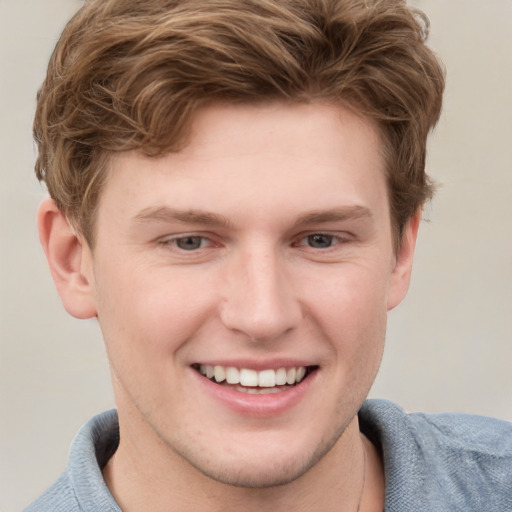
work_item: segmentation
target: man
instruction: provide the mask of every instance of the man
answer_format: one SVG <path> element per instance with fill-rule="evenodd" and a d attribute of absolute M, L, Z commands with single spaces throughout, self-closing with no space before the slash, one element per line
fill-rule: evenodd
<path fill-rule="evenodd" d="M 441 67 L 425 43 L 425 19 L 398 1 L 269 0 L 151 1 L 94 0 L 86 3 L 65 29 L 55 51 L 38 100 L 34 133 L 40 149 L 36 170 L 52 196 L 41 205 L 38 218 L 40 237 L 66 311 L 78 318 L 98 318 L 109 359 L 117 409 L 92 419 L 78 434 L 71 449 L 69 467 L 56 484 L 27 510 L 261 510 L 377 511 L 506 510 L 511 504 L 512 428 L 504 422 L 473 417 L 408 415 L 391 402 L 365 401 L 382 357 L 387 314 L 407 293 L 421 209 L 433 190 L 424 171 L 426 136 L 439 117 L 444 80 Z"/>

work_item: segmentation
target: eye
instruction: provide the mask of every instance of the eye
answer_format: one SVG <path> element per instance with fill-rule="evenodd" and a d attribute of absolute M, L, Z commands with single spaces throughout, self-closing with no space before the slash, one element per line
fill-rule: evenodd
<path fill-rule="evenodd" d="M 197 250 L 206 246 L 208 242 L 206 238 L 201 236 L 192 235 L 190 236 L 178 237 L 168 241 L 167 243 L 171 243 L 180 249 L 186 251 L 192 251 Z"/>
<path fill-rule="evenodd" d="M 305 238 L 305 243 L 310 247 L 318 249 L 325 249 L 330 247 L 337 241 L 337 237 L 333 235 L 326 234 L 320 233 L 317 233 L 309 235 Z"/>

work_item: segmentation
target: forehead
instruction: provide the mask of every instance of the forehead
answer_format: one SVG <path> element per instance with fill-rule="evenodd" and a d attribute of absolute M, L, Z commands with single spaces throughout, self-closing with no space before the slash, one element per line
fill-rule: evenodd
<path fill-rule="evenodd" d="M 335 151 L 347 162 L 354 157 L 359 160 L 362 156 L 357 154 L 357 148 L 353 145 L 354 139 L 364 140 L 367 147 L 380 151 L 380 142 L 377 128 L 374 122 L 356 114 L 344 106 L 325 103 L 316 103 L 272 102 L 259 104 L 215 104 L 201 110 L 195 116 L 188 142 L 184 150 L 176 154 L 177 158 L 210 158 L 231 159 L 248 156 L 265 158 L 273 153 L 275 157 L 291 162 L 296 158 L 302 160 L 307 153 L 309 160 L 315 159 L 320 163 L 332 157 Z"/>
<path fill-rule="evenodd" d="M 263 105 L 213 105 L 200 111 L 194 119 L 186 146 L 182 150 L 157 158 L 148 158 L 136 152 L 121 153 L 113 157 L 111 169 L 100 201 L 107 207 L 109 202 L 123 202 L 139 210 L 161 206 L 186 209 L 205 209 L 228 215 L 237 211 L 240 216 L 250 207 L 258 208 L 261 214 L 266 211 L 300 216 L 301 211 L 357 205 L 369 208 L 372 204 L 381 202 L 386 193 L 384 163 L 378 131 L 374 123 L 340 106 L 321 104 L 272 103 Z"/>

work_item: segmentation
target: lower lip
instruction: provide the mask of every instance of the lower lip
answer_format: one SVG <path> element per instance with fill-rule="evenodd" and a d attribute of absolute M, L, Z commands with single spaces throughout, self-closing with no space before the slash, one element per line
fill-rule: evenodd
<path fill-rule="evenodd" d="M 258 418 L 278 416 L 295 407 L 304 397 L 310 387 L 316 379 L 319 370 L 317 370 L 308 375 L 305 379 L 291 388 L 278 393 L 258 394 L 250 394 L 235 390 L 235 389 L 214 383 L 191 368 L 191 369 L 199 383 L 207 393 L 226 407 L 239 415 Z"/>

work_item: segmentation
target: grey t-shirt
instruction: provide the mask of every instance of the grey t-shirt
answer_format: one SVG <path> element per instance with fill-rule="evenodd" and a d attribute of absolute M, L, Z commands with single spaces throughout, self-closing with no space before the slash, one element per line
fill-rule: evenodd
<path fill-rule="evenodd" d="M 384 400 L 367 400 L 359 411 L 360 429 L 380 450 L 384 461 L 386 487 L 385 512 L 512 512 L 512 424 L 504 421 L 472 415 L 454 414 L 431 415 L 420 413 L 408 414 L 395 404 Z M 27 508 L 24 512 L 122 512 L 103 481 L 101 470 L 116 449 L 119 442 L 117 413 L 113 410 L 101 414 L 88 421 L 79 431 L 72 443 L 66 471 L 47 491 Z"/>

